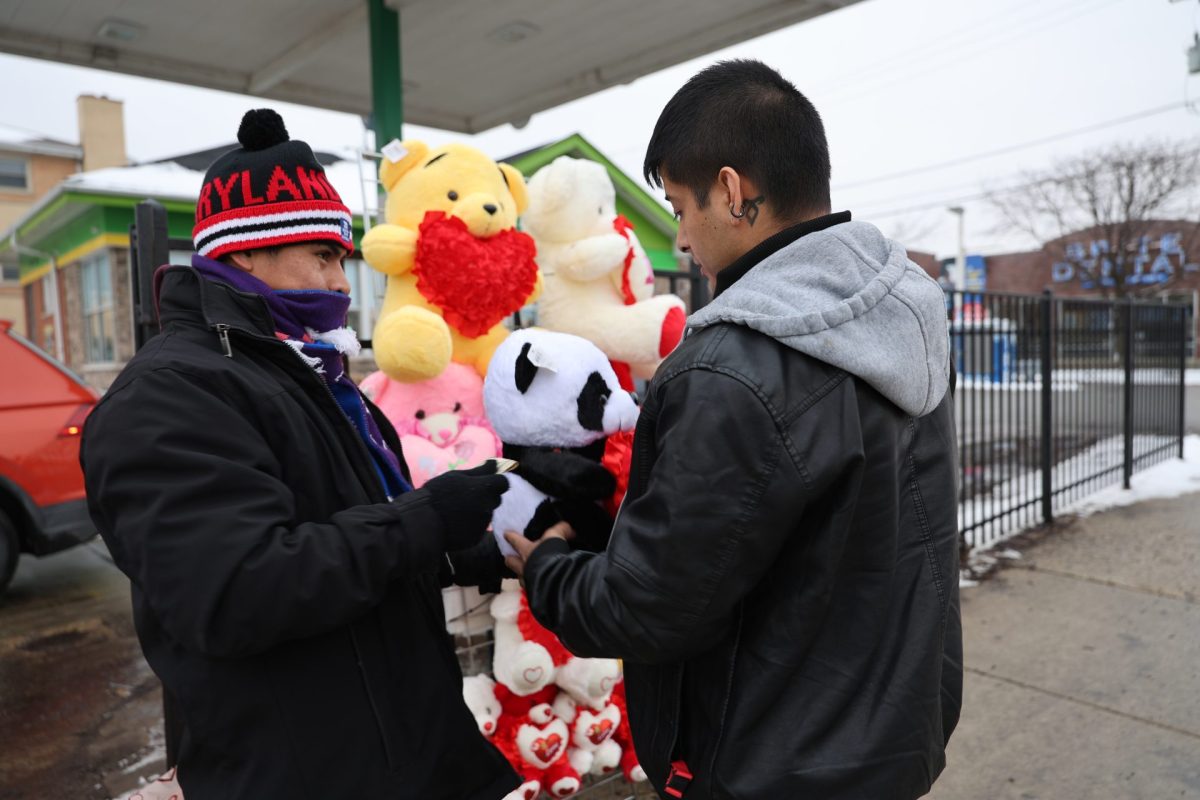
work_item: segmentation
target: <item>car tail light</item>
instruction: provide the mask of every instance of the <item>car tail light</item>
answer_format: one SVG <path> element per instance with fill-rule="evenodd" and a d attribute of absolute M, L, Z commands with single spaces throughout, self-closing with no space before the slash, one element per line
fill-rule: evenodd
<path fill-rule="evenodd" d="M 66 438 L 75 437 L 81 435 L 84 423 L 94 404 L 83 404 L 77 407 L 60 430 L 58 434 L 59 438 Z"/>

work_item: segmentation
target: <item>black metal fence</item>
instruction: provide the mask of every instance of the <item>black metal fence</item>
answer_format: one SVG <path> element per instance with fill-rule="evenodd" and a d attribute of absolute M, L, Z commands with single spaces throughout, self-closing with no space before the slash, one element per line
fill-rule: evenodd
<path fill-rule="evenodd" d="M 1189 306 L 1128 300 L 1116 301 L 1015 294 L 946 292 L 954 364 L 959 376 L 955 400 L 960 452 L 960 527 L 967 546 L 986 546 L 1011 533 L 1047 521 L 1095 491 L 1120 482 L 1127 488 L 1134 472 L 1170 458 L 1183 456 L 1186 348 L 1191 327 Z"/>
<path fill-rule="evenodd" d="M 708 283 L 693 263 L 688 271 L 653 270 L 656 281 L 655 294 L 671 293 L 682 299 L 685 303 L 689 313 L 694 312 L 708 303 L 710 299 Z"/>

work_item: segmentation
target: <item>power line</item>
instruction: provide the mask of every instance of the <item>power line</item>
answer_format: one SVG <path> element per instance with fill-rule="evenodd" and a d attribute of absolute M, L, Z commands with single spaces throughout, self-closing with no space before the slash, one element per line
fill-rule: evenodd
<path fill-rule="evenodd" d="M 980 48 L 978 44 L 998 35 L 1016 33 L 1020 36 L 1028 36 L 1044 31 L 1085 14 L 1097 11 L 1122 0 L 1100 0 L 1099 4 L 1085 9 L 1086 4 L 1095 0 L 1084 0 L 1077 4 L 1068 3 L 1052 9 L 1040 18 L 1027 18 L 1019 21 L 1015 28 L 992 28 L 981 38 L 974 40 L 958 39 L 949 47 L 938 50 L 925 51 L 938 58 L 958 47 L 968 46 L 972 48 L 971 55 L 994 49 L 997 41 Z M 898 73 L 890 68 L 895 59 L 902 56 L 898 54 L 851 72 L 839 75 L 838 80 L 826 90 L 835 95 L 844 88 L 861 88 L 848 85 L 855 76 L 875 72 L 882 68 L 889 68 L 885 83 L 854 94 L 869 94 L 880 88 L 942 68 L 945 64 L 935 63 L 918 72 Z M 843 190 L 884 181 L 980 159 L 1043 143 L 1041 139 L 1031 142 L 940 164 L 922 167 L 833 187 L 834 190 Z M 1098 124 L 1094 126 L 1049 137 L 1045 141 L 1052 141 L 1139 118 L 1137 115 Z M 1064 11 L 1068 13 L 1047 24 L 1030 30 L 1023 27 L 1026 23 L 1042 21 Z M 977 28 L 978 22 L 939 36 L 946 38 Z M 613 151 L 614 156 L 640 151 L 640 146 L 630 146 Z M 1011 12 L 1036 4 L 1043 4 L 1045 0 L 1032 0 L 1007 10 Z M 1184 103 L 1142 113 L 1147 116 L 1176 108 Z M 831 101 L 830 106 L 837 107 L 839 101 Z M 1045 6 L 1041 5 L 1039 10 L 1046 11 Z M 912 59 L 905 64 L 911 65 Z"/>
<path fill-rule="evenodd" d="M 895 216 L 981 200 L 998 195 L 1006 194 L 1028 188 L 1047 181 L 1062 178 L 1076 179 L 1082 176 L 1082 172 L 1065 176 L 1042 175 L 1031 178 L 1026 177 L 1014 184 L 986 190 L 968 195 L 942 199 L 881 212 L 866 212 L 864 216 L 876 218 Z M 1200 154 L 1200 147 L 1180 153 L 1188 156 Z M 871 208 L 870 204 L 866 204 L 866 208 Z"/>
<path fill-rule="evenodd" d="M 882 69 L 890 69 L 901 59 L 906 59 L 905 64 L 911 64 L 914 57 L 911 47 L 903 50 L 891 53 L 884 57 L 856 69 L 837 73 L 834 81 L 827 86 L 816 84 L 812 87 L 805 87 L 807 92 L 813 89 L 836 91 L 845 85 L 853 83 L 861 77 L 868 76 Z M 937 41 L 951 41 L 950 49 L 960 46 L 964 43 L 963 34 L 977 33 L 979 29 L 979 21 L 974 19 L 971 23 L 943 33 L 933 32 L 927 35 Z M 1005 13 L 1012 14 L 1031 5 L 1036 6 L 1041 10 L 1045 11 L 1045 0 L 1028 0 L 1015 6 L 1005 9 Z M 918 51 L 915 57 L 918 60 L 929 55 L 929 51 Z M 997 18 L 1003 19 L 1003 15 L 997 14 Z"/>
<path fill-rule="evenodd" d="M 1053 20 L 1047 24 L 1031 28 L 1018 26 L 1012 29 L 992 30 L 976 41 L 960 41 L 957 46 L 970 46 L 969 57 L 992 50 L 998 45 L 1016 39 L 1026 39 L 1069 21 L 1073 21 L 1086 14 L 1095 12 L 1122 0 L 1103 0 L 1089 8 L 1082 7 L 1095 0 L 1085 0 L 1080 5 L 1059 7 L 1050 11 L 1049 17 L 1064 11 L 1068 13 Z M 864 87 L 860 85 L 850 86 L 840 83 L 829 93 L 835 96 L 844 95 L 840 100 L 870 95 L 884 88 L 955 65 L 963 60 L 962 56 L 945 59 L 940 57 L 953 52 L 955 45 L 939 50 L 928 50 L 928 57 L 934 58 L 934 62 L 918 70 L 898 71 L 889 69 L 887 73 L 878 73 L 884 82 Z M 905 62 L 906 66 L 911 63 L 918 58 Z M 980 47 L 980 42 L 988 43 Z M 1039 20 L 1024 20 L 1028 22 Z"/>
<path fill-rule="evenodd" d="M 871 219 L 898 216 L 954 205 L 959 205 L 985 199 L 996 194 L 1002 194 L 1018 190 L 1034 184 L 1027 183 L 1004 187 L 999 189 L 951 198 L 879 212 L 871 212 L 863 214 Z"/>
<path fill-rule="evenodd" d="M 932 171 L 940 170 L 1037 146 L 1130 122 L 1186 107 L 1186 102 L 1177 102 L 1153 108 L 1075 129 L 987 151 L 910 169 L 832 187 L 836 192 Z"/>

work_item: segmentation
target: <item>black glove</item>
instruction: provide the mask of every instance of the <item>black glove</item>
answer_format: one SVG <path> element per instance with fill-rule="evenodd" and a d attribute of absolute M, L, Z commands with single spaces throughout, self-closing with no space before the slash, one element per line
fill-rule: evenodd
<path fill-rule="evenodd" d="M 489 462 L 469 470 L 447 472 L 428 481 L 422 488 L 430 494 L 433 507 L 443 521 L 442 541 L 444 550 L 449 552 L 467 549 L 477 544 L 485 533 L 494 511 L 500 504 L 502 494 L 508 489 L 508 482 L 500 475 L 495 474 L 495 463 Z"/>
<path fill-rule="evenodd" d="M 476 545 L 468 549 L 447 553 L 447 559 L 451 570 L 450 581 L 459 586 L 477 586 L 482 593 L 496 593 L 500 591 L 500 583 L 503 578 L 516 578 L 515 574 L 508 570 L 495 538 L 491 533 L 487 533 Z"/>

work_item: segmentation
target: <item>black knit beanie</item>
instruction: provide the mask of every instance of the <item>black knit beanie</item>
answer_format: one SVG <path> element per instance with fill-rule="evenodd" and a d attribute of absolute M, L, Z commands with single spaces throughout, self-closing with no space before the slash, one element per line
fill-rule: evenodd
<path fill-rule="evenodd" d="M 282 119 L 273 109 L 257 109 L 246 112 L 237 131 L 241 147 L 221 155 L 208 169 L 197 204 L 193 240 L 196 253 L 216 260 L 226 253 L 313 241 L 332 241 L 353 252 L 351 213 L 331 184 L 307 143 L 290 140 Z"/>

